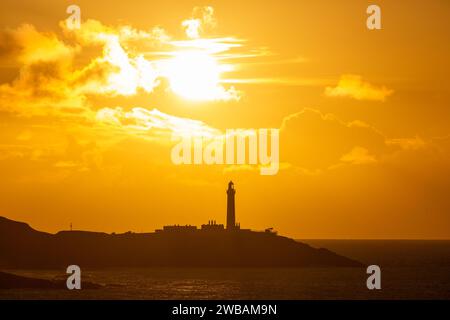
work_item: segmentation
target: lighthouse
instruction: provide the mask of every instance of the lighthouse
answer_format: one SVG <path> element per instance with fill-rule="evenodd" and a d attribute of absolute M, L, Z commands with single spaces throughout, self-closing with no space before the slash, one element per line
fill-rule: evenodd
<path fill-rule="evenodd" d="M 236 192 L 234 188 L 234 184 L 231 180 L 228 184 L 227 195 L 227 227 L 226 225 L 227 230 L 232 230 L 236 228 L 235 215 L 235 194 Z"/>

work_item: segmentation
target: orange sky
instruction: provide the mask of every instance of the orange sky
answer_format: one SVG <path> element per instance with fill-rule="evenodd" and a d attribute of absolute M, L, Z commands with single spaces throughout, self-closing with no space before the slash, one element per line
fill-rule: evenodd
<path fill-rule="evenodd" d="M 382 30 L 367 30 L 366 23 L 368 1 L 136 1 L 76 1 L 81 9 L 81 29 L 69 30 L 66 25 L 68 1 L 3 1 L 0 7 L 0 215 L 27 222 L 37 229 L 53 232 L 67 228 L 73 222 L 74 228 L 112 232 L 149 231 L 174 223 L 199 225 L 212 219 L 225 223 L 226 183 L 232 178 L 236 185 L 237 219 L 243 227 L 260 230 L 272 226 L 282 234 L 297 238 L 450 238 L 450 85 L 449 74 L 450 4 L 446 1 L 376 1 L 382 12 Z M 261 176 L 256 166 L 194 165 L 175 165 L 171 162 L 172 134 L 189 131 L 217 135 L 234 128 L 280 128 L 280 170 L 275 176 Z"/>

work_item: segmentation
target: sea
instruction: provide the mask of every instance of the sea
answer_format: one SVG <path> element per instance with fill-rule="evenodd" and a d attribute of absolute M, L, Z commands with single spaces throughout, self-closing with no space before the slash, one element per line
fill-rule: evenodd
<path fill-rule="evenodd" d="M 247 299 L 256 300 L 337 299 L 450 299 L 450 240 L 441 241 L 427 240 L 298 240 L 315 247 L 325 248 L 368 265 L 378 265 L 381 270 L 381 290 L 368 290 L 366 283 L 368 276 L 366 268 L 139 268 L 82 269 L 82 280 L 104 285 L 101 289 L 63 290 L 0 290 L 0 299 L 182 299 Z M 53 279 L 62 279 L 66 277 L 65 270 L 3 270 L 11 273 L 38 278 Z M 266 252 L 269 259 L 271 252 Z"/>

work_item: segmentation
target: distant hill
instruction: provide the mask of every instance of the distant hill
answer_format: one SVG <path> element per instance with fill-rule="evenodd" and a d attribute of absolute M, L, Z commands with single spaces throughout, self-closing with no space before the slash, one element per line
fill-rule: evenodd
<path fill-rule="evenodd" d="M 59 268 L 74 264 L 84 267 L 359 267 L 363 265 L 354 260 L 336 254 L 326 249 L 315 249 L 303 243 L 284 237 L 269 233 L 248 231 L 214 231 L 172 232 L 108 234 L 104 233 L 79 231 L 63 231 L 56 234 L 50 234 L 34 230 L 27 224 L 0 217 L 0 268 Z"/>

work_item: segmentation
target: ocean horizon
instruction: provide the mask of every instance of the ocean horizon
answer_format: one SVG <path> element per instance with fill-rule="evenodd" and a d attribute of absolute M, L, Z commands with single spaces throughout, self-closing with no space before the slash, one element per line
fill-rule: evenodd
<path fill-rule="evenodd" d="M 368 265 L 373 264 L 380 265 L 382 290 L 368 290 L 366 286 L 367 273 L 365 268 L 187 268 L 128 268 L 82 269 L 82 280 L 102 284 L 102 289 L 62 290 L 0 290 L 0 299 L 181 299 L 249 299 L 253 300 L 272 299 L 276 300 L 317 299 L 450 299 L 450 240 L 299 240 L 312 246 L 325 248 Z M 25 276 L 47 279 L 66 279 L 65 270 L 14 270 L 5 271 Z"/>

